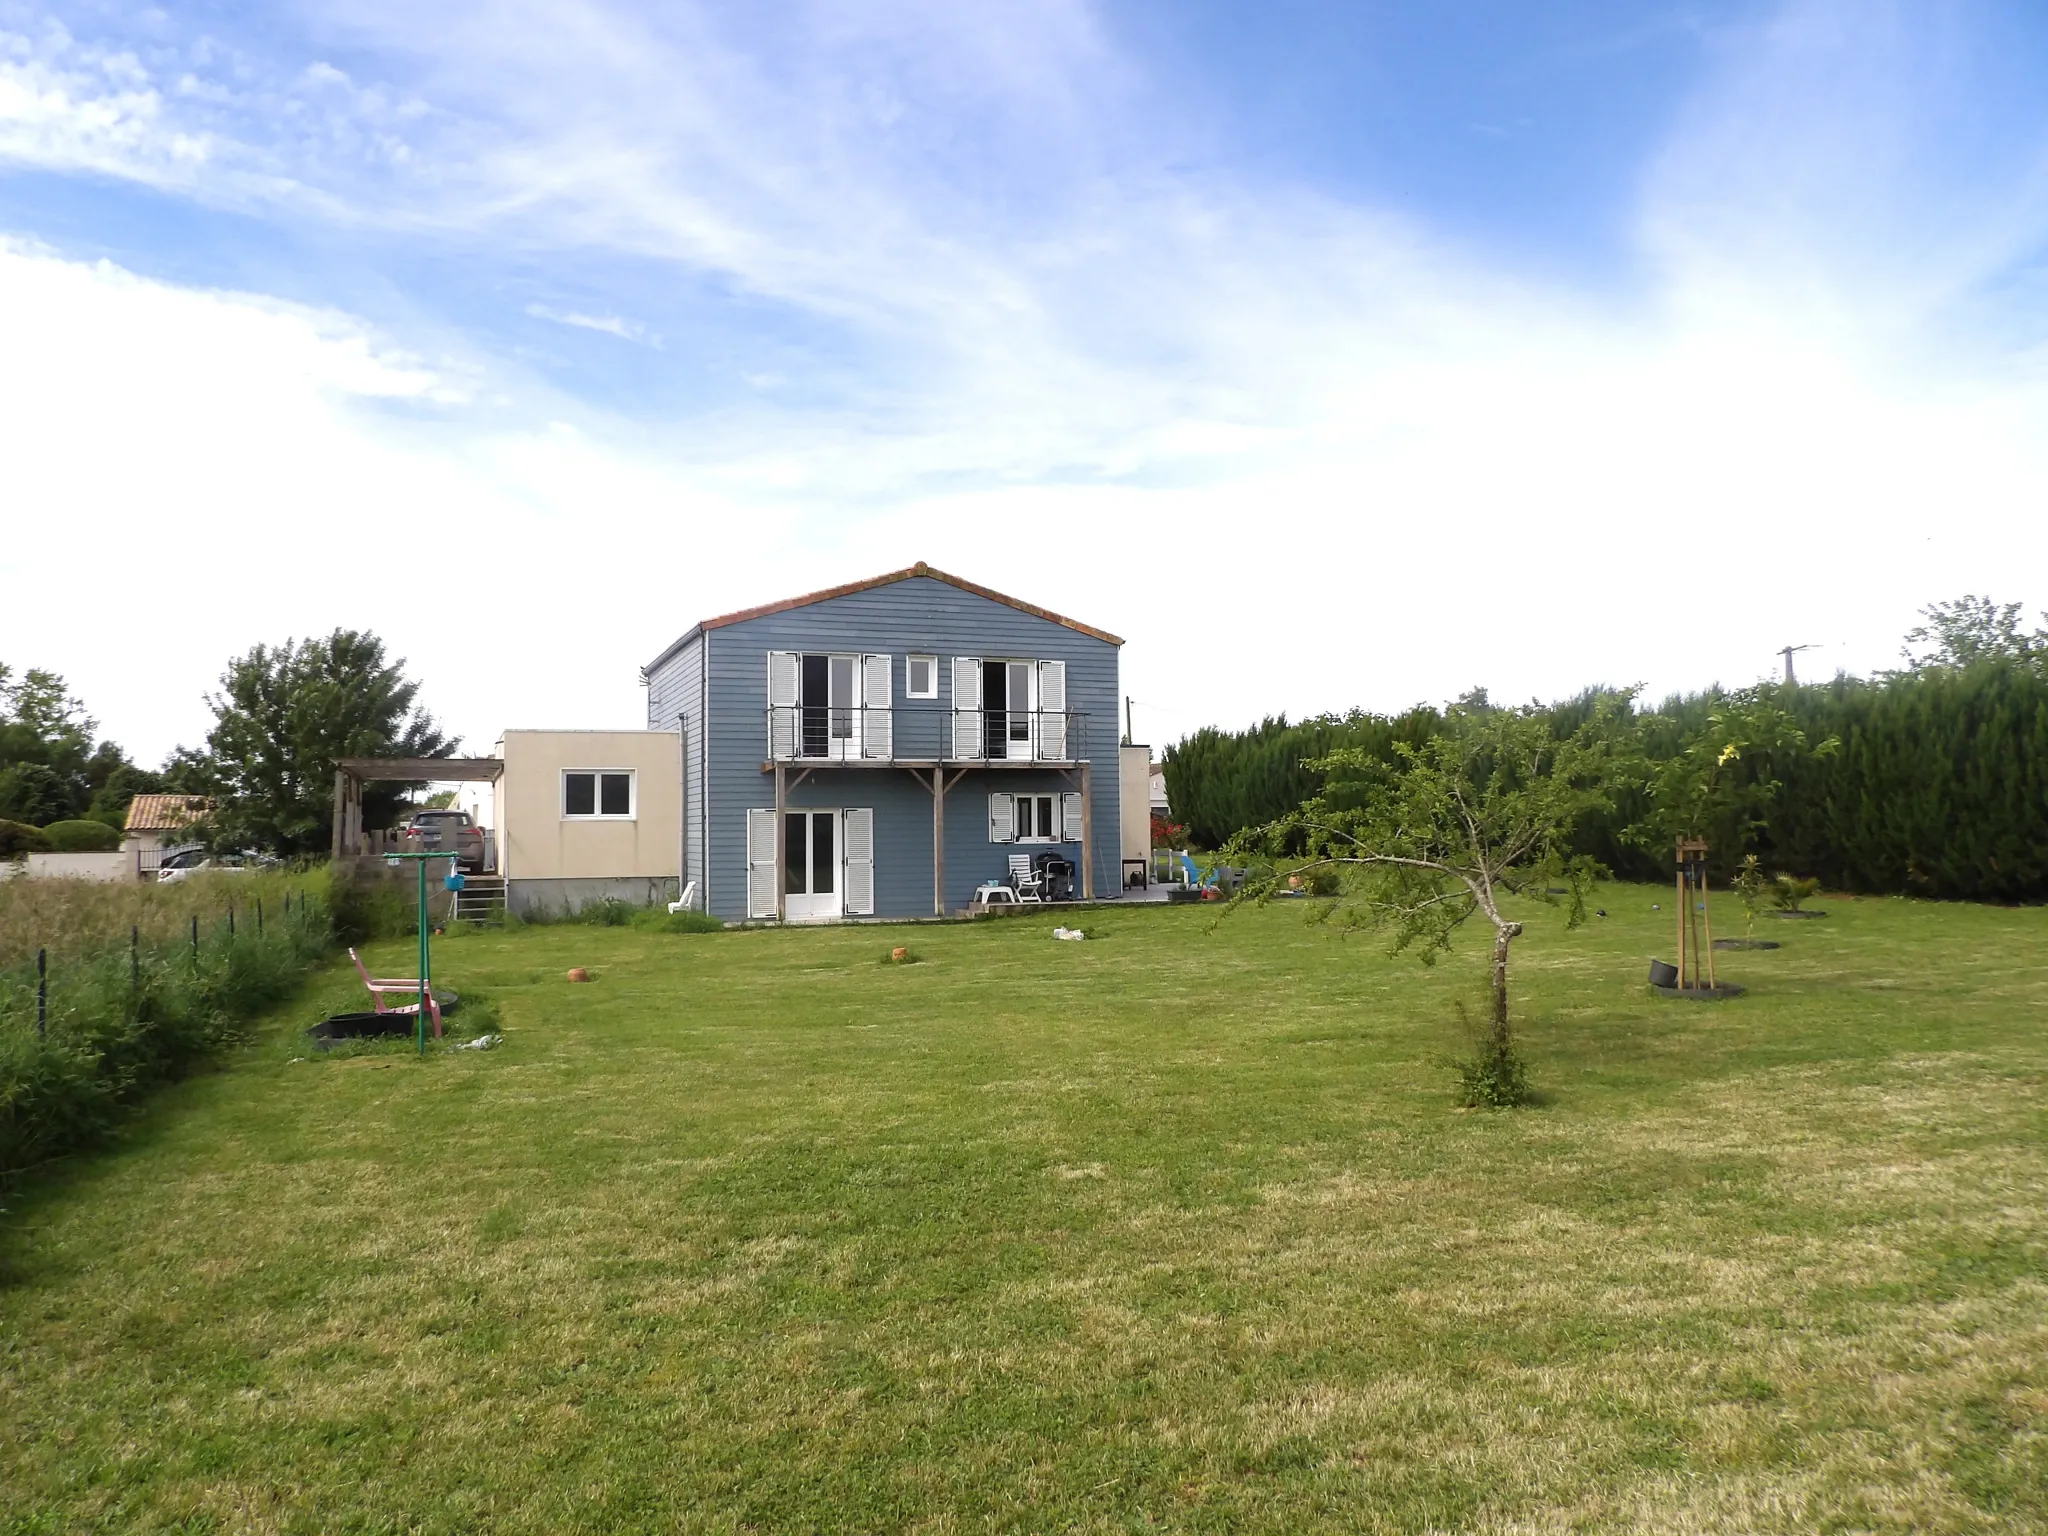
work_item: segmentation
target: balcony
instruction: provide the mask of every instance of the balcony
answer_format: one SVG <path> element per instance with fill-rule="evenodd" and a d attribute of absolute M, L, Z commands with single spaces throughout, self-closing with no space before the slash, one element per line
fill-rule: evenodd
<path fill-rule="evenodd" d="M 885 707 L 784 705 L 766 710 L 767 765 L 784 763 L 825 766 L 1051 765 L 1068 766 L 1088 762 L 1088 714 L 1077 711 L 954 710 L 907 704 Z"/>

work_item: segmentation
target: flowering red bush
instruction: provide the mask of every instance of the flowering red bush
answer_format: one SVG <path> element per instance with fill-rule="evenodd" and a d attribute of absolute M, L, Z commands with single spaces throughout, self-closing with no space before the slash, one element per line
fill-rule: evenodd
<path fill-rule="evenodd" d="M 1151 816 L 1151 846 L 1155 848 L 1168 847 L 1185 847 L 1187 838 L 1187 827 L 1183 824 L 1173 822 L 1161 814 L 1155 813 Z"/>

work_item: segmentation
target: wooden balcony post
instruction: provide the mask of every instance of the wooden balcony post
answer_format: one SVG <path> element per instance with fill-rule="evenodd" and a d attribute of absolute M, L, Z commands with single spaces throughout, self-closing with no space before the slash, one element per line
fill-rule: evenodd
<path fill-rule="evenodd" d="M 786 802 L 787 788 L 785 764 L 778 759 L 774 767 L 775 809 L 775 871 L 776 917 L 779 923 L 786 920 Z"/>
<path fill-rule="evenodd" d="M 1083 761 L 1080 766 L 1080 788 L 1082 800 L 1082 894 L 1084 900 L 1092 901 L 1094 897 L 1092 874 L 1093 861 L 1091 772 L 1089 762 Z"/>
<path fill-rule="evenodd" d="M 945 813 L 945 771 L 943 765 L 934 766 L 932 779 L 934 858 L 934 914 L 938 917 L 945 916 L 944 833 Z"/>

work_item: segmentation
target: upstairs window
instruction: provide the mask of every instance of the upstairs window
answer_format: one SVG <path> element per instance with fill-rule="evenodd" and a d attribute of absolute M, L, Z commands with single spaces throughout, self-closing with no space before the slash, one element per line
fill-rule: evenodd
<path fill-rule="evenodd" d="M 631 770 L 565 770 L 562 775 L 562 814 L 565 819 L 632 819 L 635 807 L 635 772 Z"/>
<path fill-rule="evenodd" d="M 929 655 L 912 655 L 906 658 L 906 697 L 916 699 L 936 699 L 938 695 L 938 680 L 937 657 Z"/>

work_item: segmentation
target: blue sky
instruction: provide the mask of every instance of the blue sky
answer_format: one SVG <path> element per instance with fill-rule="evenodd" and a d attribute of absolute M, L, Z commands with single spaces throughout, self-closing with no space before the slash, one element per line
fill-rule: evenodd
<path fill-rule="evenodd" d="M 203 691 L 233 651 L 337 624 L 375 627 L 412 661 L 432 704 L 477 745 L 505 726 L 635 723 L 635 668 L 699 616 L 923 560 L 1121 632 L 1142 735 L 1163 743 L 1201 723 L 1444 698 L 1482 682 L 1498 697 L 1553 696 L 1597 680 L 1668 688 L 1753 680 L 1783 643 L 1816 642 L 1819 668 L 1884 666 L 1919 604 L 1968 591 L 2048 602 L 2048 8 L 2022 3 L 1105 4 L 397 5 L 42 6 L 0 1 L 0 578 L 0 659 L 64 670 L 117 737 L 148 759 L 204 731 Z M 82 549 L 104 562 L 87 600 L 44 579 L 49 560 Z"/>

